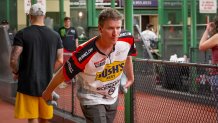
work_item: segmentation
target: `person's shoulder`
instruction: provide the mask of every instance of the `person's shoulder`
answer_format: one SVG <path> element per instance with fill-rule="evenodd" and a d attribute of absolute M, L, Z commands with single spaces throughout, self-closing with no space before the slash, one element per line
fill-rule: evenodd
<path fill-rule="evenodd" d="M 33 26 L 30 26 L 26 27 L 20 30 L 21 31 L 25 32 L 23 31 L 29 31 L 33 29 Z"/>
<path fill-rule="evenodd" d="M 24 29 L 22 29 L 18 31 L 15 35 L 15 37 L 20 36 L 22 36 L 24 31 Z"/>
<path fill-rule="evenodd" d="M 132 44 L 134 42 L 134 38 L 131 32 L 124 30 L 125 31 L 121 31 L 118 41 L 119 42 L 126 42 L 130 44 Z"/>
<path fill-rule="evenodd" d="M 54 30 L 51 30 L 54 34 L 59 36 L 59 33 Z"/>
<path fill-rule="evenodd" d="M 76 28 L 72 26 L 72 27 L 69 28 L 75 30 L 76 30 Z"/>
<path fill-rule="evenodd" d="M 119 36 L 119 38 L 128 37 L 133 37 L 131 32 L 130 32 L 126 30 L 122 30 Z"/>
<path fill-rule="evenodd" d="M 156 35 L 156 33 L 152 31 L 150 31 L 151 34 Z"/>
<path fill-rule="evenodd" d="M 20 30 L 17 32 L 16 32 L 15 36 L 18 35 L 22 35 L 25 30 L 26 32 L 27 28 L 27 27 Z"/>
<path fill-rule="evenodd" d="M 51 32 L 55 35 L 59 37 L 59 33 L 57 31 L 50 29 Z"/>
<path fill-rule="evenodd" d="M 81 62 L 88 59 L 89 57 L 90 59 L 90 55 L 91 57 L 93 53 L 96 53 L 97 49 L 95 45 L 95 40 L 96 42 L 97 37 L 93 37 L 93 38 L 82 44 L 75 50 L 77 51 L 73 53 L 76 54 L 76 58 L 77 57 L 79 62 Z"/>
<path fill-rule="evenodd" d="M 58 30 L 65 29 L 65 27 L 63 26 L 58 29 Z"/>
<path fill-rule="evenodd" d="M 55 31 L 55 30 L 45 26 L 44 29 L 45 29 L 45 33 L 53 34 L 59 36 L 58 32 Z"/>
<path fill-rule="evenodd" d="M 147 33 L 151 31 L 149 30 L 146 30 L 142 31 L 142 33 Z"/>
<path fill-rule="evenodd" d="M 23 27 L 23 31 L 26 32 L 26 31 L 28 32 L 31 31 L 29 32 L 36 30 L 37 28 L 41 28 L 45 26 L 32 25 L 24 28 Z"/>

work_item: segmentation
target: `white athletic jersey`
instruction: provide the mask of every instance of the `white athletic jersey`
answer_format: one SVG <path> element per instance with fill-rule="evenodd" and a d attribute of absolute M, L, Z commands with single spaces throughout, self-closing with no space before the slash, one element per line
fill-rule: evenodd
<path fill-rule="evenodd" d="M 76 74 L 78 78 L 78 83 L 79 87 L 77 93 L 79 99 L 82 105 L 86 105 L 107 104 L 113 104 L 117 100 L 121 77 L 126 60 L 128 55 L 135 56 L 136 54 L 136 49 L 134 43 L 134 39 L 130 32 L 122 32 L 118 40 L 114 46 L 113 50 L 108 56 L 103 53 L 96 47 L 95 42 L 100 37 L 95 37 L 91 39 L 77 48 L 77 49 L 73 54 L 71 58 L 65 63 L 64 68 L 64 75 L 66 80 L 71 80 L 69 79 L 73 78 Z"/>
<path fill-rule="evenodd" d="M 154 32 L 149 30 L 146 30 L 141 33 L 142 37 L 142 39 L 143 37 L 145 41 L 151 41 L 149 40 L 157 41 L 157 36 Z"/>

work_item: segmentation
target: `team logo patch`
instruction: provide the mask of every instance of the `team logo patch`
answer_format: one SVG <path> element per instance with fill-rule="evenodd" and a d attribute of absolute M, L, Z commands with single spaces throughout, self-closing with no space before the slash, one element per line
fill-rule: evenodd
<path fill-rule="evenodd" d="M 96 75 L 96 80 L 101 80 L 99 81 L 105 82 L 113 80 L 119 76 L 122 72 L 125 64 L 125 61 L 116 61 L 111 64 L 107 64 L 102 72 L 97 72 Z"/>
<path fill-rule="evenodd" d="M 94 63 L 95 67 L 97 68 L 101 66 L 105 65 L 106 61 L 106 58 L 103 58 L 103 59 L 99 61 Z"/>

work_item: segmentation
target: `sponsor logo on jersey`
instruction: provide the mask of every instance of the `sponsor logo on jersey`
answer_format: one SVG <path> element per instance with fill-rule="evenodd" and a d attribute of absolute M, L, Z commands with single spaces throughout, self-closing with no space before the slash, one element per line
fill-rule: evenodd
<path fill-rule="evenodd" d="M 89 49 L 81 55 L 78 59 L 79 63 L 80 62 L 93 51 L 93 48 L 91 48 Z"/>
<path fill-rule="evenodd" d="M 101 72 L 97 72 L 96 75 L 96 80 L 101 80 L 99 81 L 105 82 L 113 80 L 119 76 L 122 72 L 125 64 L 125 61 L 116 61 L 110 64 L 105 65 L 105 67 L 103 71 Z"/>
<path fill-rule="evenodd" d="M 95 67 L 97 68 L 101 66 L 105 65 L 106 61 L 106 58 L 103 58 L 103 59 L 99 61 L 94 63 Z"/>
<path fill-rule="evenodd" d="M 106 84 L 101 87 L 99 87 L 98 86 L 97 91 L 105 90 L 108 90 L 108 95 L 112 95 L 114 92 L 116 88 L 116 86 L 119 82 L 120 84 L 120 80 L 121 79 L 117 80 L 111 83 Z"/>
<path fill-rule="evenodd" d="M 73 73 L 74 70 L 73 69 L 70 62 L 69 61 L 65 62 L 67 63 L 68 69 L 70 73 Z"/>

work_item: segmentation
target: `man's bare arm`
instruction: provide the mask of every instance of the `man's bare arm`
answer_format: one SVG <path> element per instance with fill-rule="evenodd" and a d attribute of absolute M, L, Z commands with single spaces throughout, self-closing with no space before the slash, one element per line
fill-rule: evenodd
<path fill-rule="evenodd" d="M 76 41 L 76 47 L 77 49 L 79 45 L 78 38 L 74 41 Z"/>
<path fill-rule="evenodd" d="M 43 98 L 47 101 L 52 99 L 51 94 L 59 84 L 63 82 L 65 80 L 63 72 L 63 67 L 60 68 L 60 69 L 52 79 L 49 83 L 49 84 L 45 90 L 44 91 L 42 95 Z"/>
<path fill-rule="evenodd" d="M 57 54 L 55 63 L 54 70 L 55 72 L 58 71 L 63 64 L 63 48 L 57 50 Z"/>
<path fill-rule="evenodd" d="M 133 65 L 132 60 L 132 56 L 128 56 L 126 60 L 125 66 L 124 67 L 124 71 L 126 75 L 127 79 L 127 82 L 125 86 L 127 88 L 131 86 L 133 84 L 134 80 Z"/>
<path fill-rule="evenodd" d="M 12 71 L 14 74 L 18 73 L 18 62 L 21 52 L 22 54 L 23 48 L 24 47 L 18 46 L 14 46 L 13 45 L 11 54 L 10 59 L 10 66 L 12 70 Z"/>

